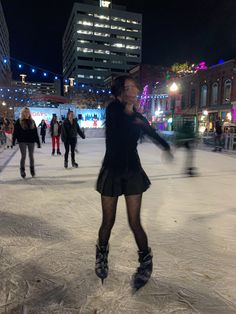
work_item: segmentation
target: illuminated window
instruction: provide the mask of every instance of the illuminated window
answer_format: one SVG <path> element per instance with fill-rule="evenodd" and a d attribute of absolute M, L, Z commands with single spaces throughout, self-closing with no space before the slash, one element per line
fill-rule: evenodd
<path fill-rule="evenodd" d="M 200 103 L 202 107 L 205 107 L 207 104 L 207 94 L 208 88 L 207 90 L 207 85 L 203 85 L 201 88 L 201 94 Z"/>
<path fill-rule="evenodd" d="M 96 49 L 95 48 L 94 53 L 101 54 L 105 54 L 103 53 L 107 54 L 110 54 L 110 51 L 108 50 Z"/>
<path fill-rule="evenodd" d="M 78 74 L 77 77 L 80 78 L 84 78 L 84 75 L 80 74 Z"/>
<path fill-rule="evenodd" d="M 104 28 L 110 28 L 110 25 L 106 24 L 96 23 L 94 25 L 95 27 Z"/>
<path fill-rule="evenodd" d="M 140 22 L 135 20 L 127 20 L 127 23 L 138 24 L 140 24 Z"/>
<path fill-rule="evenodd" d="M 120 31 L 124 31 L 125 33 L 125 28 L 121 26 L 111 25 L 111 29 L 118 29 Z"/>
<path fill-rule="evenodd" d="M 96 14 L 94 14 L 94 17 L 97 18 L 101 19 L 110 20 L 109 16 L 100 15 Z"/>
<path fill-rule="evenodd" d="M 85 48 L 77 47 L 77 51 L 85 53 L 93 53 L 93 49 Z"/>
<path fill-rule="evenodd" d="M 224 101 L 229 102 L 231 99 L 231 92 L 232 84 L 231 80 L 226 80 L 224 84 Z"/>
<path fill-rule="evenodd" d="M 117 17 L 112 17 L 112 20 L 116 21 L 125 22 L 126 22 L 126 19 L 121 18 Z"/>
<path fill-rule="evenodd" d="M 94 33 L 91 31 L 82 30 L 78 30 L 77 33 L 79 34 L 83 34 L 90 35 Z"/>
<path fill-rule="evenodd" d="M 93 26 L 93 23 L 88 21 L 78 21 L 77 24 L 88 26 Z"/>
<path fill-rule="evenodd" d="M 216 81 L 212 86 L 212 92 L 211 103 L 212 105 L 216 105 L 218 101 L 218 84 Z"/>
<path fill-rule="evenodd" d="M 128 49 L 140 49 L 140 46 L 128 45 L 125 47 Z"/>
<path fill-rule="evenodd" d="M 115 43 L 111 45 L 114 47 L 122 48 L 126 46 L 125 45 L 121 43 Z"/>
<path fill-rule="evenodd" d="M 110 35 L 106 33 L 96 32 L 94 32 L 94 35 L 97 36 L 105 37 L 109 37 Z"/>
<path fill-rule="evenodd" d="M 91 43 L 91 41 L 85 40 L 78 40 L 78 42 L 83 44 L 86 43 Z"/>
<path fill-rule="evenodd" d="M 127 31 L 130 32 L 140 32 L 136 29 L 127 28 Z"/>
<path fill-rule="evenodd" d="M 132 37 L 127 36 L 126 39 L 127 40 L 136 40 L 134 39 L 136 38 Z"/>

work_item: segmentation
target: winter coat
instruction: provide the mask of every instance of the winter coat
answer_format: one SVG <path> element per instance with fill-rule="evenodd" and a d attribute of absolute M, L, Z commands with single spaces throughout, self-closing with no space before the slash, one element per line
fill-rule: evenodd
<path fill-rule="evenodd" d="M 32 143 L 36 142 L 38 145 L 39 148 L 40 146 L 40 142 L 36 125 L 34 120 L 28 119 L 26 119 L 26 123 L 27 127 L 26 129 L 23 129 L 20 123 L 20 119 L 18 119 L 15 124 L 14 128 L 13 137 L 13 145 L 15 145 L 16 139 L 20 144 L 21 142 L 26 143 Z M 32 122 L 33 124 L 33 128 L 31 128 Z"/>
<path fill-rule="evenodd" d="M 37 126 L 41 128 L 40 130 L 40 134 L 41 136 L 45 136 L 46 134 L 47 124 L 45 123 L 43 124 L 41 123 Z"/>
<path fill-rule="evenodd" d="M 63 123 L 62 128 L 61 138 L 64 143 L 65 143 L 71 140 L 69 139 L 75 138 L 75 139 L 77 138 L 77 134 L 79 134 L 81 138 L 85 139 L 85 135 L 83 132 L 80 128 L 76 119 L 75 120 L 74 118 L 72 123 L 68 120 L 70 119 L 65 119 Z"/>

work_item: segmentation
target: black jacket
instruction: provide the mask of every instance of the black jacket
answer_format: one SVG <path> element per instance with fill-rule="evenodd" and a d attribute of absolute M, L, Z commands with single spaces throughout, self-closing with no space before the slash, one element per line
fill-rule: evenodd
<path fill-rule="evenodd" d="M 160 145 L 166 150 L 170 150 L 169 144 L 161 137 L 158 134 L 149 124 L 146 118 L 136 111 L 133 114 L 129 115 L 124 112 L 124 105 L 120 101 L 116 100 L 109 104 L 106 110 L 106 151 L 103 163 L 103 167 L 106 167 L 120 173 L 124 171 L 137 171 L 142 168 L 137 150 L 137 144 L 139 139 L 142 134 L 145 134 L 149 136 L 155 144 Z"/>
<path fill-rule="evenodd" d="M 43 124 L 41 123 L 37 126 L 41 128 L 40 131 L 40 135 L 44 136 L 43 135 L 45 136 L 46 134 L 47 124 L 45 123 Z"/>
<path fill-rule="evenodd" d="M 70 123 L 69 119 L 65 119 L 63 123 L 62 128 L 61 138 L 63 142 L 67 142 L 71 140 L 69 139 L 75 138 L 75 139 L 77 138 L 77 134 L 79 134 L 81 138 L 85 139 L 85 135 L 80 128 L 76 119 L 75 120 L 74 118 L 72 123 Z"/>
<path fill-rule="evenodd" d="M 25 129 L 22 128 L 20 123 L 20 119 L 18 119 L 15 124 L 14 126 L 13 141 L 13 145 L 15 145 L 15 142 L 17 139 L 18 143 L 24 142 L 25 143 L 32 143 L 36 142 L 40 148 L 40 142 L 36 125 L 34 120 L 27 119 L 27 128 Z M 34 127 L 32 128 L 30 128 L 31 123 L 33 123 Z"/>

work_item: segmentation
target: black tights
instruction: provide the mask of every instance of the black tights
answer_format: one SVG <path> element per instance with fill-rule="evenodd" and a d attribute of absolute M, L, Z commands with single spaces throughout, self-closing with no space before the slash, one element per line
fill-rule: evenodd
<path fill-rule="evenodd" d="M 141 204 L 142 198 L 142 193 L 137 195 L 125 196 L 128 217 L 128 221 L 131 229 L 133 233 L 139 250 L 142 251 L 148 251 L 148 241 L 147 236 L 141 224 L 140 217 Z M 109 240 L 112 228 L 115 222 L 118 197 L 101 196 L 103 216 L 102 222 L 101 226 L 99 230 L 99 244 L 106 246 Z"/>

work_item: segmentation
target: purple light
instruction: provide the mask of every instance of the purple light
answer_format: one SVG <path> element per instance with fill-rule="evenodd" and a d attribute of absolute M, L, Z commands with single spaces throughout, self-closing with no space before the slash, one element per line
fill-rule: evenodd
<path fill-rule="evenodd" d="M 141 100 L 140 104 L 142 108 L 143 107 L 147 104 L 146 99 L 148 99 L 149 93 L 148 89 L 148 85 L 145 85 L 143 89 L 143 91 L 141 96 Z"/>
<path fill-rule="evenodd" d="M 196 71 L 203 70 L 207 70 L 208 68 L 205 61 L 201 61 L 195 68 Z"/>
<path fill-rule="evenodd" d="M 233 108 L 232 109 L 232 120 L 236 122 L 236 107 L 235 107 Z"/>

